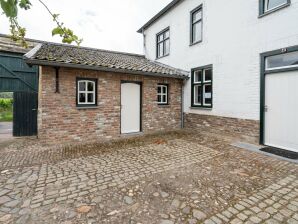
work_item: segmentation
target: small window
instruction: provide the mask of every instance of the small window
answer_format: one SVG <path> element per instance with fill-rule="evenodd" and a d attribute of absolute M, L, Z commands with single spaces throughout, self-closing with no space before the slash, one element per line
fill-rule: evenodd
<path fill-rule="evenodd" d="M 95 79 L 77 79 L 77 105 L 80 106 L 93 106 L 97 105 L 97 80 Z"/>
<path fill-rule="evenodd" d="M 159 105 L 167 105 L 168 103 L 168 84 L 158 84 L 157 91 L 157 101 Z"/>
<path fill-rule="evenodd" d="M 194 69 L 192 72 L 192 83 L 191 81 L 192 89 L 192 107 L 204 107 L 211 108 L 212 106 L 212 67 L 204 67 L 202 68 Z"/>
<path fill-rule="evenodd" d="M 157 58 L 160 58 L 169 55 L 170 51 L 170 31 L 168 27 L 167 29 L 166 29 L 158 34 L 157 35 Z"/>
<path fill-rule="evenodd" d="M 269 70 L 282 69 L 287 68 L 298 67 L 298 51 L 294 51 L 294 52 L 287 53 L 278 55 L 272 56 L 266 58 L 266 68 L 267 72 Z"/>
<path fill-rule="evenodd" d="M 260 0 L 260 9 L 261 9 L 260 13 L 261 15 L 266 13 L 268 12 L 275 11 L 275 9 L 278 9 L 282 7 L 283 6 L 290 4 L 290 0 Z"/>
<path fill-rule="evenodd" d="M 190 43 L 191 45 L 202 41 L 202 6 L 199 7 L 195 9 L 191 12 L 191 26 Z"/>

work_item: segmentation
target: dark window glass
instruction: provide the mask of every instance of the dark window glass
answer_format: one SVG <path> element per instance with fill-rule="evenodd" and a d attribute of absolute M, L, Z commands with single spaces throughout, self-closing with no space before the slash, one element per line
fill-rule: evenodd
<path fill-rule="evenodd" d="M 96 105 L 96 96 L 97 92 L 96 88 L 96 81 L 86 80 L 81 80 L 81 79 L 77 81 L 77 103 L 79 105 Z"/>
<path fill-rule="evenodd" d="M 159 84 L 157 88 L 158 89 L 157 94 L 157 100 L 158 104 L 168 104 L 168 85 L 166 84 Z"/>
<path fill-rule="evenodd" d="M 191 13 L 191 44 L 193 44 L 202 41 L 202 8 L 200 7 Z"/>
<path fill-rule="evenodd" d="M 193 70 L 192 75 L 192 84 L 191 82 L 192 88 L 192 106 L 197 107 L 212 107 L 212 68 L 203 68 L 201 69 Z"/>
<path fill-rule="evenodd" d="M 170 52 L 170 33 L 169 29 L 166 29 L 166 30 L 157 35 L 157 58 L 159 58 L 168 55 Z"/>

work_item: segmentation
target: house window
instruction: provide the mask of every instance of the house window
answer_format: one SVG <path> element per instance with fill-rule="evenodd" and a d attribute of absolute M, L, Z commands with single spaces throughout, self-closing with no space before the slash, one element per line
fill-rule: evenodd
<path fill-rule="evenodd" d="M 77 105 L 80 106 L 96 106 L 97 104 L 97 80 L 95 79 L 79 79 L 78 77 L 77 82 Z"/>
<path fill-rule="evenodd" d="M 194 9 L 191 13 L 191 27 L 190 40 L 190 44 L 194 44 L 202 41 L 202 6 L 197 7 L 199 8 Z"/>
<path fill-rule="evenodd" d="M 157 35 L 157 58 L 160 58 L 169 55 L 170 51 L 170 31 L 168 27 L 167 29 L 166 29 L 162 31 L 158 34 Z"/>
<path fill-rule="evenodd" d="M 260 10 L 261 8 L 260 13 L 261 15 L 266 13 L 268 12 L 275 11 L 277 9 L 282 8 L 282 7 L 287 5 L 290 4 L 290 0 L 260 0 Z"/>
<path fill-rule="evenodd" d="M 202 67 L 197 69 L 193 69 L 192 72 L 191 82 L 192 88 L 191 93 L 192 91 L 192 107 L 202 107 L 211 108 L 212 106 L 212 75 L 213 77 L 212 70 L 212 66 L 208 66 L 206 67 Z"/>
<path fill-rule="evenodd" d="M 158 84 L 157 91 L 157 101 L 159 105 L 167 105 L 168 103 L 168 84 Z"/>
<path fill-rule="evenodd" d="M 289 68 L 298 67 L 298 51 L 293 51 L 295 52 L 291 52 L 283 54 L 282 54 L 266 57 L 265 61 L 266 69 L 268 72 L 269 70 L 282 69 Z"/>

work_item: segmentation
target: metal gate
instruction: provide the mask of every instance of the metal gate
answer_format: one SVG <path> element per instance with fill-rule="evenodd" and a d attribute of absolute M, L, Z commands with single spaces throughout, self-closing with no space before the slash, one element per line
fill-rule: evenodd
<path fill-rule="evenodd" d="M 13 96 L 14 100 L 13 107 L 13 136 L 32 136 L 37 135 L 37 113 L 38 99 L 38 95 L 37 93 L 27 92 L 14 92 Z"/>

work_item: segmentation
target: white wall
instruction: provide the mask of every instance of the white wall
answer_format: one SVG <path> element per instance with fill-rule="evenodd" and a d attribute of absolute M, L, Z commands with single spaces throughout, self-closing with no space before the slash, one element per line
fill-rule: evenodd
<path fill-rule="evenodd" d="M 169 56 L 160 59 L 157 61 L 179 68 L 189 71 L 193 68 L 211 64 L 213 64 L 213 110 L 201 109 L 191 109 L 190 84 L 190 80 L 186 83 L 185 94 L 185 112 L 241 118 L 259 120 L 259 104 L 260 98 L 259 94 L 260 70 L 260 53 L 294 45 L 298 45 L 298 0 L 293 0 L 290 6 L 273 13 L 262 18 L 258 18 L 259 6 L 259 0 L 185 0 L 178 5 L 146 30 L 145 31 L 146 56 L 152 60 L 156 60 L 156 34 L 163 29 L 170 26 L 170 43 L 171 47 Z M 203 4 L 203 42 L 193 46 L 189 46 L 190 32 L 190 11 L 201 4 Z"/>

